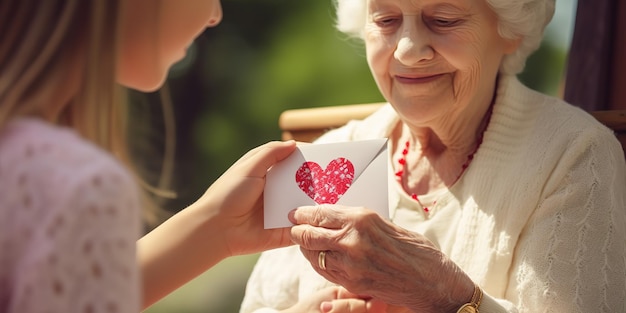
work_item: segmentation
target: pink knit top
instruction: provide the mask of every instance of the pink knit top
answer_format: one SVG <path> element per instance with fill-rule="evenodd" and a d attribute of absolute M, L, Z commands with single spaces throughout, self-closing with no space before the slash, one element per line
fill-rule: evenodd
<path fill-rule="evenodd" d="M 36 119 L 19 119 L 11 122 L 0 130 L 0 312 L 15 313 L 47 312 L 54 313 L 85 312 L 140 312 L 140 288 L 135 243 L 140 233 L 140 206 L 137 186 L 129 173 L 109 154 L 67 129 L 51 125 Z"/>

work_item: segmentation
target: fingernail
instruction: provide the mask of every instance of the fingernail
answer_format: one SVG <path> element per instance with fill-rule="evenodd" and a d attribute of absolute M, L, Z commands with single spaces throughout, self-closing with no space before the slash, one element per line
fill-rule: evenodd
<path fill-rule="evenodd" d="M 325 313 L 331 311 L 333 306 L 332 302 L 322 302 L 321 307 L 321 311 Z"/>
<path fill-rule="evenodd" d="M 288 214 L 288 218 L 291 223 L 296 224 L 295 213 L 297 209 L 295 209 L 291 210 Z"/>

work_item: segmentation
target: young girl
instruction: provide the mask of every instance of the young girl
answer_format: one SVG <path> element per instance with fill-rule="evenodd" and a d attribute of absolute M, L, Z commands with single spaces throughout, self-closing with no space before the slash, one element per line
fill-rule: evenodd
<path fill-rule="evenodd" d="M 127 151 L 125 133 L 126 115 L 118 84 L 143 91 L 153 91 L 161 86 L 171 65 L 185 56 L 185 48 L 206 28 L 218 24 L 222 14 L 219 0 L 0 0 L 0 312 L 138 312 L 226 257 L 289 245 L 289 229 L 263 230 L 261 198 L 266 170 L 294 150 L 295 142 L 272 142 L 252 150 L 237 162 L 197 201 L 136 242 L 141 234 L 141 207 L 145 205 Z"/>

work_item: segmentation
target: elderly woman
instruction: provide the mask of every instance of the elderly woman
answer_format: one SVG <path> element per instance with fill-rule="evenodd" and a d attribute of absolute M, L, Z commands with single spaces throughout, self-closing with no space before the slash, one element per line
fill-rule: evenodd
<path fill-rule="evenodd" d="M 540 44 L 544 28 L 554 12 L 554 0 L 337 0 L 339 29 L 364 39 L 369 65 L 381 92 L 390 104 L 372 115 L 325 134 L 318 142 L 358 140 L 387 137 L 390 143 L 390 223 L 366 208 L 349 208 L 329 205 L 299 208 L 291 215 L 293 240 L 301 246 L 265 252 L 260 258 L 249 281 L 241 312 L 310 312 L 301 308 L 316 305 L 310 296 L 323 287 L 338 283 L 353 293 L 377 299 L 412 312 L 624 312 L 626 295 L 626 169 L 623 152 L 611 131 L 576 107 L 526 88 L 516 78 L 527 58 Z M 341 312 L 332 302 L 323 302 L 312 312 Z"/>

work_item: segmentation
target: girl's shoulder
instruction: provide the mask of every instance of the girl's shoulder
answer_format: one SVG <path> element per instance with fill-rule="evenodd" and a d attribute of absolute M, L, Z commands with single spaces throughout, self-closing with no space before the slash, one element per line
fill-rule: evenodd
<path fill-rule="evenodd" d="M 70 166 L 76 169 L 101 160 L 107 160 L 116 163 L 110 154 L 89 141 L 81 137 L 71 128 L 54 125 L 39 119 L 31 118 L 21 118 L 9 122 L 6 126 L 0 129 L 0 165 L 9 166 L 17 166 L 24 163 L 28 163 L 32 166 L 37 164 L 41 166 L 46 165 L 54 167 Z"/>
<path fill-rule="evenodd" d="M 129 171 L 109 153 L 91 142 L 83 138 L 70 128 L 54 125 L 38 119 L 28 118 L 13 120 L 0 130 L 0 193 L 19 193 L 28 191 L 39 197 L 48 200 L 57 200 L 84 188 L 91 184 L 104 183 L 108 185 L 116 185 L 131 192 L 136 188 L 134 179 Z"/>

